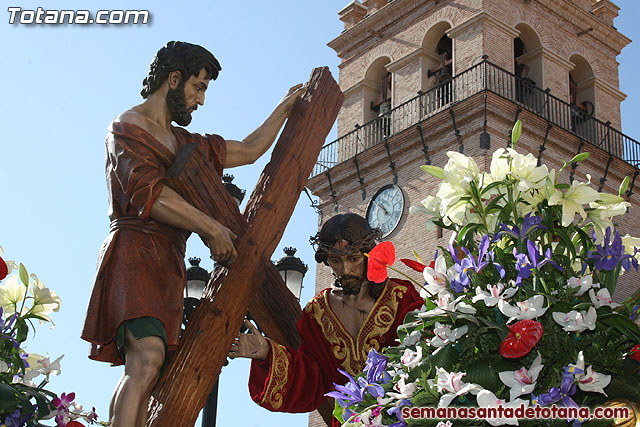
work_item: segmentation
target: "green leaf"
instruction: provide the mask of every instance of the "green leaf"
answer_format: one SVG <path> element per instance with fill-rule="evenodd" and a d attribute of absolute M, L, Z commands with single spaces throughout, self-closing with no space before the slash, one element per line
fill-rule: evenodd
<path fill-rule="evenodd" d="M 484 188 L 482 189 L 481 194 L 482 195 L 501 185 L 505 185 L 505 182 L 503 181 L 497 181 L 493 182 Z"/>
<path fill-rule="evenodd" d="M 333 416 L 342 424 L 344 424 L 345 420 L 344 422 L 342 415 L 343 413 L 343 408 L 339 405 L 337 401 L 335 401 L 334 411 L 333 412 Z"/>
<path fill-rule="evenodd" d="M 576 250 L 574 246 L 565 229 L 561 228 L 557 228 L 554 230 L 554 234 L 560 238 L 562 242 L 569 250 L 572 256 L 572 260 L 576 258 Z"/>
<path fill-rule="evenodd" d="M 28 287 L 29 281 L 29 276 L 26 267 L 21 263 L 20 262 L 19 269 L 19 276 L 23 284 Z"/>
<path fill-rule="evenodd" d="M 492 360 L 483 360 L 469 365 L 466 371 L 467 374 L 463 380 L 467 383 L 476 383 L 489 390 L 498 390 L 503 385 L 498 376 L 498 372 L 506 370 L 510 370 L 508 366 L 495 366 L 499 364 Z"/>
<path fill-rule="evenodd" d="M 16 340 L 20 343 L 24 342 L 27 338 L 29 328 L 26 322 L 23 318 L 18 318 L 16 325 L 17 329 Z"/>
<path fill-rule="evenodd" d="M 31 387 L 22 387 L 23 391 L 27 394 L 35 398 L 37 405 L 38 418 L 42 418 L 47 416 L 51 411 L 48 401 L 45 396 L 38 391 L 38 390 Z"/>
<path fill-rule="evenodd" d="M 16 409 L 18 404 L 18 400 L 16 396 L 17 392 L 11 385 L 7 384 L 0 383 L 0 413 L 8 413 L 12 412 Z"/>
<path fill-rule="evenodd" d="M 570 162 L 568 163 L 575 163 L 583 161 L 590 157 L 590 153 L 588 152 L 585 152 L 578 154 L 572 158 Z"/>
<path fill-rule="evenodd" d="M 598 317 L 598 321 L 610 326 L 614 327 L 624 335 L 630 336 L 634 337 L 636 341 L 640 342 L 640 328 L 634 321 L 627 317 L 614 312 L 605 314 Z"/>
<path fill-rule="evenodd" d="M 469 240 L 473 240 L 473 233 L 478 226 L 479 224 L 472 223 L 464 226 L 460 231 L 457 236 L 457 244 L 460 245 L 464 242 L 468 242 Z M 467 235 L 470 231 L 471 232 L 471 236 L 467 236 Z"/>
<path fill-rule="evenodd" d="M 423 171 L 433 176 L 442 180 L 444 180 L 445 176 L 443 168 L 431 165 L 422 165 L 421 168 Z"/>
<path fill-rule="evenodd" d="M 570 188 L 570 185 L 568 184 L 556 184 L 555 187 L 558 190 L 566 190 Z"/>
<path fill-rule="evenodd" d="M 443 368 L 448 371 L 458 362 L 460 356 L 458 352 L 453 347 L 451 344 L 441 348 L 441 349 L 435 353 L 433 353 L 429 356 L 427 358 L 433 367 L 439 367 Z"/>
<path fill-rule="evenodd" d="M 618 195 L 622 198 L 624 194 L 627 190 L 629 185 L 629 180 L 630 182 L 629 176 L 625 176 L 625 177 L 621 183 L 619 189 Z"/>
<path fill-rule="evenodd" d="M 521 135 L 522 129 L 522 124 L 521 120 L 517 120 L 513 127 L 512 131 L 511 136 L 512 147 L 514 147 Z"/>

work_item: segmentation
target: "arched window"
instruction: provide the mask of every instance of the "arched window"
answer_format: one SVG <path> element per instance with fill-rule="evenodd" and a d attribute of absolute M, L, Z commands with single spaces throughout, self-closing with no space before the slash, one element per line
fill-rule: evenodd
<path fill-rule="evenodd" d="M 425 110 L 424 114 L 429 115 L 450 104 L 453 100 L 452 96 L 453 58 L 453 41 L 446 33 L 452 26 L 446 22 L 439 22 L 430 28 L 423 41 L 422 46 L 427 53 L 421 88 L 425 94 L 422 104 Z"/>
<path fill-rule="evenodd" d="M 392 61 L 387 57 L 381 57 L 376 60 L 370 65 L 365 74 L 364 113 L 364 121 L 367 122 L 387 112 L 391 109 L 392 95 L 392 75 L 387 71 L 386 66 Z"/>
<path fill-rule="evenodd" d="M 534 108 L 537 106 L 538 101 L 542 101 L 539 91 L 534 89 L 543 89 L 542 49 L 540 39 L 532 28 L 525 24 L 521 23 L 516 26 L 516 29 L 520 31 L 520 36 L 514 40 L 513 50 L 514 54 L 515 91 L 516 99 L 520 102 Z"/>
<path fill-rule="evenodd" d="M 574 64 L 574 68 L 569 72 L 569 81 L 570 103 L 572 107 L 572 130 L 578 132 L 588 131 L 588 126 L 587 121 L 594 116 L 596 108 L 595 101 L 595 75 L 590 65 L 587 60 L 578 54 L 575 54 L 570 57 L 570 61 Z"/>
<path fill-rule="evenodd" d="M 365 74 L 364 95 L 363 103 L 364 109 L 363 116 L 365 123 L 371 122 L 365 128 L 362 136 L 365 148 L 372 146 L 390 135 L 390 112 L 392 104 L 392 74 L 388 72 L 386 66 L 391 62 L 389 57 L 382 57 L 377 59 L 370 65 Z"/>

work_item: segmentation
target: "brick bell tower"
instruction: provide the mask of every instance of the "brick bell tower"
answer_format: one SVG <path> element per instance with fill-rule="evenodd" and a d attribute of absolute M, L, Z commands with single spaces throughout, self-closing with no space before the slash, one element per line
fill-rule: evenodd
<path fill-rule="evenodd" d="M 355 0 L 339 12 L 339 19 L 344 22 L 344 31 L 329 43 L 341 60 L 339 84 L 346 97 L 338 119 L 338 139 L 325 144 L 307 187 L 319 198 L 319 224 L 337 213 L 355 212 L 368 217 L 396 247 L 398 257 L 412 258 L 412 249 L 427 259 L 433 257 L 437 245 L 447 245 L 449 236 L 445 229 L 426 232 L 424 215 L 409 214 L 409 206 L 418 206 L 423 198 L 437 191 L 437 181 L 419 170 L 422 164 L 446 165 L 446 151 L 455 150 L 474 157 L 479 167 L 488 169 L 494 149 L 507 146 L 513 124 L 521 118 L 524 130 L 516 149 L 532 153 L 548 167 L 557 169 L 579 152 L 589 151 L 592 157 L 563 174 L 565 183 L 574 177 L 584 182 L 590 173 L 594 188 L 616 194 L 623 177 L 630 176 L 631 184 L 625 198 L 633 205 L 620 226 L 621 234 L 640 235 L 640 199 L 635 193 L 639 191 L 640 143 L 620 132 L 620 103 L 627 96 L 620 91 L 616 57 L 630 41 L 612 25 L 620 9 L 610 0 L 362 0 Z M 639 287 L 640 277 L 636 272 L 623 275 L 614 299 L 621 302 Z M 316 292 L 334 282 L 328 267 L 317 266 Z M 324 425 L 315 412 L 310 417 L 310 426 Z"/>

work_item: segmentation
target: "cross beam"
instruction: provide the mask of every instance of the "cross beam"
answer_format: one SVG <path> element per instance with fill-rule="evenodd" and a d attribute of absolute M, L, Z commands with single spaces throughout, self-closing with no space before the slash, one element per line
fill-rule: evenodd
<path fill-rule="evenodd" d="M 193 314 L 176 355 L 154 389 L 150 403 L 147 425 L 153 427 L 169 427 L 193 426 L 209 392 L 217 379 L 230 347 L 240 328 L 247 309 L 251 305 L 251 312 L 266 333 L 276 341 L 295 347 L 298 340 L 294 325 L 301 313 L 298 302 L 288 290 L 270 260 L 315 163 L 323 143 L 335 120 L 343 101 L 343 95 L 326 66 L 313 71 L 306 94 L 295 106 L 252 195 L 243 218 L 221 183 L 207 182 L 207 177 L 187 161 L 182 171 L 192 184 L 178 190 L 183 197 L 230 228 L 238 237 L 237 251 L 238 257 L 227 273 L 220 269 L 206 288 L 202 301 Z M 211 194 L 210 200 L 203 200 L 202 194 Z"/>

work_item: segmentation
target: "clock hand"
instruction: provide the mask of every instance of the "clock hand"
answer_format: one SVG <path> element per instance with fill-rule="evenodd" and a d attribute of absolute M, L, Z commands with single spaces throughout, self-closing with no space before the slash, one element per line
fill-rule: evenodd
<path fill-rule="evenodd" d="M 384 211 L 384 213 L 388 215 L 388 211 L 384 208 L 384 206 L 379 203 L 375 201 L 374 202 L 375 204 Z"/>

